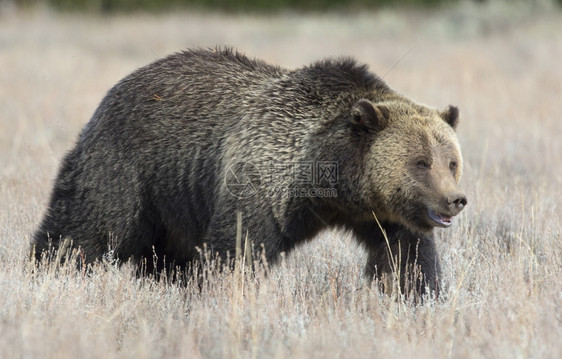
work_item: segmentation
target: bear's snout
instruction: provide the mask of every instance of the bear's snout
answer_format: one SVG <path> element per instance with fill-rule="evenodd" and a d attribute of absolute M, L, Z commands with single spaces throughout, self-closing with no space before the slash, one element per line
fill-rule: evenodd
<path fill-rule="evenodd" d="M 456 193 L 451 194 L 446 197 L 447 205 L 452 215 L 456 215 L 461 212 L 466 205 L 467 203 L 467 199 L 465 194 L 460 192 Z"/>

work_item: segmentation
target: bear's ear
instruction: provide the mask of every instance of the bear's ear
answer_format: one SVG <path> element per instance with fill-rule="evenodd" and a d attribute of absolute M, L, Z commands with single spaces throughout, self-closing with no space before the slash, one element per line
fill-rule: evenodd
<path fill-rule="evenodd" d="M 387 124 L 387 120 L 384 114 L 387 112 L 386 109 L 378 106 L 374 106 L 371 102 L 365 99 L 361 99 L 354 104 L 351 110 L 351 121 L 352 125 L 360 129 L 368 132 L 370 130 L 379 131 L 385 128 Z"/>
<path fill-rule="evenodd" d="M 454 129 L 455 129 L 455 131 L 459 121 L 459 111 L 457 107 L 453 106 L 450 105 L 446 110 L 440 113 L 441 118 L 446 122 Z"/>

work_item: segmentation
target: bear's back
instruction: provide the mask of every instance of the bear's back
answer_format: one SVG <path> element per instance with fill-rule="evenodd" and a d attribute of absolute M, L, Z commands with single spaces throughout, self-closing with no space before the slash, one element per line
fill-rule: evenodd
<path fill-rule="evenodd" d="M 206 125 L 220 132 L 220 128 L 227 128 L 243 114 L 246 106 L 265 88 L 282 76 L 287 71 L 259 60 L 254 60 L 228 49 L 218 50 L 190 50 L 174 54 L 139 69 L 126 77 L 118 83 L 108 92 L 83 132 L 82 138 L 95 128 L 105 132 L 119 127 L 119 132 L 132 131 L 131 138 L 138 137 L 139 132 L 158 132 L 158 136 L 165 136 L 168 128 L 170 135 L 189 128 L 201 128 Z"/>

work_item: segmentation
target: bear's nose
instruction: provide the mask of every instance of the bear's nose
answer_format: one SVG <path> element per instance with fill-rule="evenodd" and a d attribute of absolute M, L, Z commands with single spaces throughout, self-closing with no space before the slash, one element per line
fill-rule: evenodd
<path fill-rule="evenodd" d="M 466 205 L 467 203 L 467 199 L 465 195 L 461 193 L 460 193 L 455 194 L 450 196 L 447 196 L 447 202 L 448 206 L 455 214 L 455 215 L 459 213 Z"/>

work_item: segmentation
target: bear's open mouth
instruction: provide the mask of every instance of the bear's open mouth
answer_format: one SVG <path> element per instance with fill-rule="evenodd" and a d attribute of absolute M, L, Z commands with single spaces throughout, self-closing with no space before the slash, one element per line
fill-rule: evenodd
<path fill-rule="evenodd" d="M 440 225 L 446 227 L 452 226 L 451 225 L 453 216 L 451 216 L 436 212 L 430 209 L 428 209 L 428 214 L 431 219 L 436 222 Z"/>

